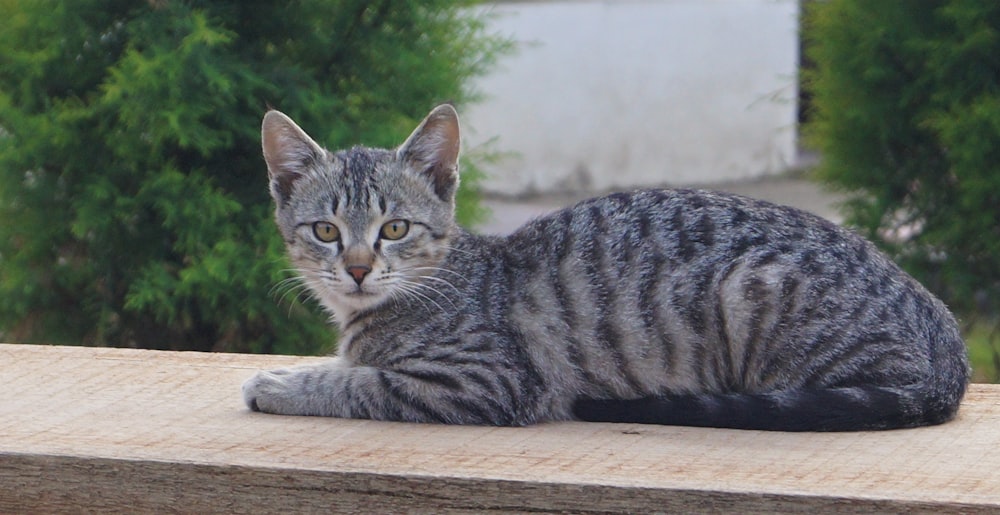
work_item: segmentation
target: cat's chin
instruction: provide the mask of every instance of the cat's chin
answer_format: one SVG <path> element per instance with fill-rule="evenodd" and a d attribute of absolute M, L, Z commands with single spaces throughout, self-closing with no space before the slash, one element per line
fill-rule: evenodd
<path fill-rule="evenodd" d="M 359 290 L 355 290 L 348 292 L 339 294 L 336 298 L 326 298 L 322 299 L 322 303 L 326 309 L 332 313 L 337 321 L 344 322 L 351 319 L 359 312 L 372 309 L 386 302 L 389 297 L 383 294 L 374 292 Z"/>

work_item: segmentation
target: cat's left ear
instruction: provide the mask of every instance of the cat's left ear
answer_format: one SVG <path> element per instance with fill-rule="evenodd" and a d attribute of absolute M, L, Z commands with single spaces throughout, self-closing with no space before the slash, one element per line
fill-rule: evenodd
<path fill-rule="evenodd" d="M 451 105 L 444 104 L 434 108 L 401 146 L 396 151 L 397 158 L 413 171 L 426 177 L 431 183 L 437 196 L 447 202 L 453 201 L 459 183 L 458 162 L 460 147 L 460 134 L 458 114 Z"/>

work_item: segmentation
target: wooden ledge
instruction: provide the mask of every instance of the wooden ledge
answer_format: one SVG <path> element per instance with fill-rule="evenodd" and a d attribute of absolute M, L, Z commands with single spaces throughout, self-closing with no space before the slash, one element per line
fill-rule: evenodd
<path fill-rule="evenodd" d="M 1000 385 L 973 385 L 956 421 L 939 427 L 875 433 L 798 434 L 632 425 L 565 423 L 523 428 L 457 427 L 266 415 L 244 409 L 239 386 L 256 370 L 314 361 L 310 358 L 13 345 L 0 345 L 0 512 L 107 511 L 248 513 L 322 511 L 402 512 L 487 511 L 649 512 L 654 511 L 888 511 L 983 512 L 1000 510 Z"/>

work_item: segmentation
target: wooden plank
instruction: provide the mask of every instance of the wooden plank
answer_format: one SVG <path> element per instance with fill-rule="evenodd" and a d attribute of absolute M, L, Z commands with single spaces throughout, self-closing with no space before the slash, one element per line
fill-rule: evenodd
<path fill-rule="evenodd" d="M 462 511 L 648 512 L 653 511 L 885 511 L 994 512 L 1000 509 L 1000 385 L 973 385 L 956 421 L 939 427 L 875 433 L 799 434 L 633 425 L 563 423 L 524 428 L 458 427 L 267 415 L 246 411 L 239 393 L 240 384 L 256 370 L 312 361 L 318 358 L 161 352 L 136 350 L 0 345 L 0 512 L 107 511 L 154 512 Z"/>

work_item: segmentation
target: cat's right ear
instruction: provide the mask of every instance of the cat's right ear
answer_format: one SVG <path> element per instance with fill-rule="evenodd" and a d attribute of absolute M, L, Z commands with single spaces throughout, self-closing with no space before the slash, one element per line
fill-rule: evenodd
<path fill-rule="evenodd" d="M 290 118 L 279 111 L 271 110 L 265 114 L 262 124 L 262 143 L 263 153 L 268 169 L 271 194 L 280 207 L 289 200 L 294 182 L 308 174 L 326 152 L 312 139 Z"/>

